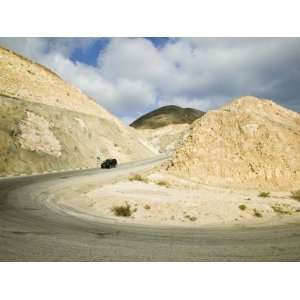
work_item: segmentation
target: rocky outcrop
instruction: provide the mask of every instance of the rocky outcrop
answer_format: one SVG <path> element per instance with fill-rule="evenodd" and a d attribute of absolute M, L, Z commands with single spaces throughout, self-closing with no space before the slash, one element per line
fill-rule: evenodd
<path fill-rule="evenodd" d="M 195 121 L 192 125 L 191 131 L 182 146 L 178 147 L 167 167 L 168 172 L 202 183 L 237 188 L 249 188 L 283 190 L 288 190 L 300 187 L 300 115 L 297 113 L 280 106 L 269 100 L 260 99 L 248 96 L 237 99 L 217 110 L 208 112 L 204 117 Z"/>
<path fill-rule="evenodd" d="M 145 159 L 157 154 L 155 150 L 134 128 L 127 126 L 85 94 L 62 79 L 52 71 L 17 54 L 4 48 L 0 48 L 0 176 L 15 174 L 39 172 L 68 169 L 97 167 L 97 156 L 102 160 L 112 157 L 116 158 L 120 162 L 124 162 Z"/>

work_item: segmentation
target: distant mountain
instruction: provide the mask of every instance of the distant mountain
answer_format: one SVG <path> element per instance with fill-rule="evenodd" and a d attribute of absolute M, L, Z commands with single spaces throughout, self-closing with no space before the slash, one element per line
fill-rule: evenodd
<path fill-rule="evenodd" d="M 193 121 L 203 116 L 205 113 L 199 110 L 190 108 L 183 108 L 173 105 L 165 106 L 146 114 L 134 121 L 130 126 L 135 127 L 160 153 L 172 153 L 177 145 L 181 143 L 189 133 L 190 125 Z"/>
<path fill-rule="evenodd" d="M 184 108 L 174 105 L 168 105 L 155 110 L 144 115 L 139 118 L 129 125 L 137 129 L 155 129 L 169 125 L 180 124 L 191 124 L 195 120 L 203 116 L 205 112 L 195 109 L 189 108 Z"/>

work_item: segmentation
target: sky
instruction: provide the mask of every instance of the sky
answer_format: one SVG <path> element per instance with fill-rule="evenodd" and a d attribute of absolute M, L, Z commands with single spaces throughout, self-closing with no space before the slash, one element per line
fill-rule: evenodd
<path fill-rule="evenodd" d="M 0 45 L 20 53 L 50 68 L 67 81 L 78 87 L 100 104 L 127 123 L 131 122 L 141 115 L 161 106 L 173 104 L 185 107 L 192 107 L 205 111 L 217 108 L 234 98 L 247 95 L 271 99 L 284 106 L 300 112 L 300 38 L 160 38 L 0 38 Z"/>

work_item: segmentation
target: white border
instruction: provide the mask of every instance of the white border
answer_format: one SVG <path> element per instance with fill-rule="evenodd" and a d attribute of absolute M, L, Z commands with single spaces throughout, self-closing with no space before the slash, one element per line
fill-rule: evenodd
<path fill-rule="evenodd" d="M 89 0 L 80 1 L 58 0 L 47 1 L 31 0 L 10 0 L 1 2 L 0 36 L 299 36 L 299 1 L 291 0 L 280 1 L 276 0 L 254 0 L 250 1 L 232 0 L 212 0 L 208 1 L 194 0 L 175 0 L 169 1 L 154 0 L 150 1 L 134 0 L 107 0 L 103 1 Z"/>
<path fill-rule="evenodd" d="M 144 264 L 73 263 L 68 264 L 60 263 L 4 263 L 0 264 L 1 299 L 104 299 L 152 299 L 246 299 L 294 299 L 299 293 L 299 263 L 206 263 L 179 263 L 175 264 L 163 263 Z M 268 1 L 214 0 L 206 1 L 186 0 L 182 1 L 154 0 L 149 1 L 135 0 L 84 1 L 42 0 L 10 0 L 1 2 L 0 36 L 204 36 L 300 36 L 300 23 L 298 1 L 287 0 L 283 1 Z"/>
<path fill-rule="evenodd" d="M 247 263 L 243 264 L 233 263 L 179 263 L 175 264 L 165 263 L 50 263 L 20 263 L 18 264 L 2 264 L 0 274 L 2 299 L 41 299 L 45 300 L 62 299 L 106 299 L 136 299 L 140 300 L 167 299 L 241 299 L 245 300 L 262 299 L 295 299 L 299 292 L 299 264 L 284 263 Z"/>

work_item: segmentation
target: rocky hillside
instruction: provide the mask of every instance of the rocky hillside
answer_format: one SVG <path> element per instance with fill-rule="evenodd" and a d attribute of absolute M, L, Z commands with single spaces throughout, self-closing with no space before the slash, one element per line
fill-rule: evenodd
<path fill-rule="evenodd" d="M 299 189 L 300 185 L 300 114 L 280 106 L 269 100 L 265 100 L 252 97 L 242 97 L 224 106 L 216 111 L 210 111 L 203 117 L 192 124 L 191 132 L 182 146 L 177 148 L 167 168 L 168 172 L 205 184 L 218 185 L 234 188 L 251 188 L 269 190 L 284 190 Z"/>
<path fill-rule="evenodd" d="M 156 149 L 162 153 L 172 153 L 177 145 L 182 142 L 189 132 L 190 124 L 198 118 L 202 117 L 205 113 L 199 110 L 188 108 L 183 108 L 173 105 L 165 106 L 144 115 L 133 122 L 130 126 L 135 127 Z"/>
<path fill-rule="evenodd" d="M 42 172 L 56 170 L 93 167 L 97 167 L 97 156 L 102 160 L 109 157 L 115 157 L 121 162 L 143 159 L 153 156 L 156 152 L 135 129 L 125 125 L 119 120 L 78 89 L 67 83 L 50 70 L 19 55 L 4 48 L 0 48 L 0 168 L 0 175 Z"/>

